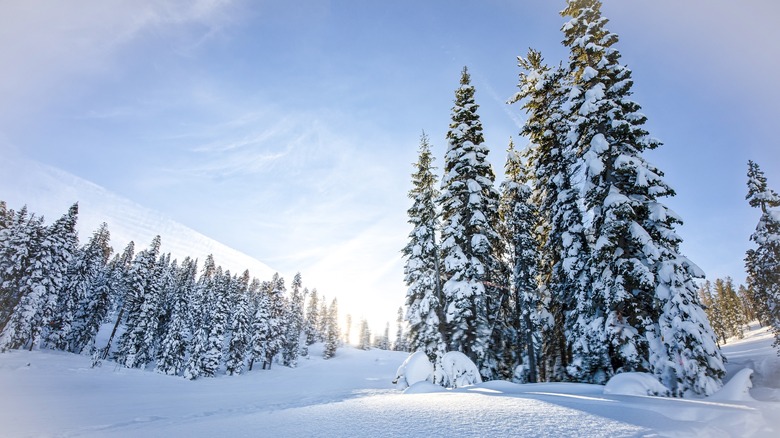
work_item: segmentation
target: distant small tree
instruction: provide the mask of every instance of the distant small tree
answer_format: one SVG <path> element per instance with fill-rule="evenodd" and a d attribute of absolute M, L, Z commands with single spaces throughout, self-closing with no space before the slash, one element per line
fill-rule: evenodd
<path fill-rule="evenodd" d="M 334 298 L 328 308 L 327 306 L 325 332 L 325 347 L 323 353 L 323 358 L 328 359 L 334 356 L 339 345 L 340 335 L 340 331 L 338 323 L 338 307 L 337 300 Z"/>

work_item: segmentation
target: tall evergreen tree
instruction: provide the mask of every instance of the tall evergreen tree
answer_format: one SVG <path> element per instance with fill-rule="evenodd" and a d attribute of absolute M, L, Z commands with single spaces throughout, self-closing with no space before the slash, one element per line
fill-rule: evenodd
<path fill-rule="evenodd" d="M 607 21 L 601 14 L 600 0 L 569 0 L 562 14 L 571 18 L 564 26 L 564 44 L 570 49 L 569 70 L 572 82 L 567 115 L 570 126 L 567 146 L 581 158 L 576 172 L 584 178 L 581 191 L 589 219 L 588 228 L 594 243 L 588 267 L 593 289 L 578 297 L 577 320 L 574 326 L 573 365 L 568 369 L 579 380 L 599 382 L 615 371 L 651 371 L 677 396 L 689 391 L 707 396 L 719 388 L 724 374 L 723 360 L 706 317 L 699 304 L 694 279 L 704 275 L 697 267 L 678 252 L 680 240 L 673 228 L 682 221 L 658 200 L 662 197 L 673 196 L 674 192 L 662 179 L 663 173 L 643 159 L 642 153 L 660 145 L 643 127 L 646 121 L 637 104 L 629 99 L 633 83 L 630 70 L 620 63 L 620 54 L 614 46 L 619 38 L 605 28 Z M 603 350 L 604 340 L 610 351 Z"/>
<path fill-rule="evenodd" d="M 335 354 L 339 345 L 340 335 L 340 330 L 338 322 L 338 308 L 337 299 L 334 298 L 331 303 L 327 308 L 325 334 L 325 344 L 323 352 L 323 359 L 331 359 Z"/>
<path fill-rule="evenodd" d="M 399 307 L 396 320 L 397 326 L 396 337 L 393 346 L 393 351 L 409 351 L 409 343 L 407 339 L 407 336 L 404 330 L 404 312 L 403 307 Z"/>
<path fill-rule="evenodd" d="M 293 279 L 291 286 L 291 293 L 288 307 L 286 310 L 286 318 L 285 316 L 287 330 L 285 336 L 285 343 L 283 349 L 283 362 L 285 366 L 295 367 L 300 353 L 301 336 L 304 324 L 304 297 L 302 289 L 302 283 L 301 274 L 297 273 Z"/>
<path fill-rule="evenodd" d="M 122 321 L 127 308 L 126 304 L 131 301 L 130 276 L 130 272 L 135 251 L 134 242 L 130 241 L 121 254 L 117 254 L 108 265 L 110 294 L 111 300 L 110 314 L 116 314 L 113 318 L 114 322 L 113 328 L 105 346 L 97 351 L 94 359 L 93 366 L 99 365 L 101 360 L 107 358 L 112 349 L 112 342 Z"/>
<path fill-rule="evenodd" d="M 167 331 L 161 342 L 156 368 L 157 372 L 170 375 L 177 375 L 183 371 L 186 364 L 187 340 L 189 336 L 188 307 L 190 295 L 195 286 L 197 271 L 197 262 L 187 256 L 176 272 L 176 278 L 174 292 L 172 298 L 172 310 Z"/>
<path fill-rule="evenodd" d="M 160 286 L 158 281 L 160 270 L 158 264 L 158 258 L 160 251 L 160 237 L 156 235 L 148 249 L 138 253 L 133 261 L 129 274 L 129 292 L 126 305 L 127 309 L 126 330 L 119 340 L 120 345 L 116 355 L 119 363 L 129 368 L 138 368 L 143 367 L 154 359 L 154 354 L 151 334 L 156 331 Z"/>
<path fill-rule="evenodd" d="M 320 300 L 316 289 L 312 289 L 306 309 L 306 321 L 305 325 L 306 337 L 306 344 L 310 345 L 316 342 L 320 339 L 319 329 L 319 310 Z"/>
<path fill-rule="evenodd" d="M 491 346 L 498 310 L 506 298 L 505 285 L 499 258 L 501 241 L 494 227 L 498 220 L 498 193 L 494 186 L 495 175 L 487 159 L 488 149 L 483 143 L 482 125 L 477 112 L 478 107 L 474 99 L 475 88 L 471 85 L 469 72 L 464 68 L 461 75 L 460 86 L 456 91 L 450 126 L 447 136 L 448 142 L 440 199 L 443 225 L 441 246 L 445 281 L 443 288 L 447 330 L 450 334 L 449 349 L 463 352 L 475 362 L 484 378 L 491 379 L 497 376 L 497 361 Z"/>
<path fill-rule="evenodd" d="M 234 282 L 235 286 L 232 291 L 233 299 L 233 317 L 231 329 L 231 336 L 228 348 L 226 364 L 226 375 L 233 375 L 240 374 L 243 370 L 249 344 L 250 327 L 249 300 L 248 293 L 250 278 L 248 271 L 244 271 L 241 277 Z"/>
<path fill-rule="evenodd" d="M 525 58 L 518 57 L 518 63 L 521 68 L 519 91 L 509 103 L 524 101 L 523 106 L 528 116 L 521 133 L 532 141 L 526 153 L 529 170 L 529 185 L 532 189 L 531 203 L 536 206 L 539 213 L 535 236 L 539 246 L 538 282 L 541 308 L 538 332 L 542 334 L 541 359 L 538 364 L 539 378 L 544 381 L 558 381 L 570 379 L 567 371 L 570 361 L 571 343 L 577 341 L 572 330 L 572 313 L 579 297 L 585 294 L 588 281 L 586 267 L 588 249 L 579 202 L 579 192 L 571 180 L 577 157 L 565 146 L 568 127 L 563 108 L 570 86 L 566 72 L 562 67 L 552 68 L 546 65 L 540 52 L 531 49 Z"/>
<path fill-rule="evenodd" d="M 755 298 L 759 320 L 770 326 L 775 336 L 775 347 L 780 348 L 780 210 L 773 209 L 780 206 L 780 196 L 773 190 L 768 188 L 766 178 L 760 168 L 755 162 L 749 161 L 748 166 L 748 194 L 746 198 L 751 206 L 761 210 L 761 215 L 755 231 L 749 238 L 756 246 L 747 251 L 745 262 L 746 269 L 748 276 L 748 287 Z"/>
<path fill-rule="evenodd" d="M 427 136 L 423 133 L 420 140 L 419 158 L 415 166 L 415 172 L 412 176 L 413 189 L 408 193 L 414 204 L 408 209 L 409 222 L 414 226 L 409 235 L 409 243 L 401 250 L 406 260 L 404 269 L 407 288 L 406 300 L 407 310 L 406 318 L 409 322 L 409 337 L 412 350 L 423 350 L 432 361 L 447 351 L 447 333 L 444 329 L 444 317 L 439 246 L 437 245 L 436 234 L 440 224 L 436 204 L 439 193 L 435 186 L 437 180 L 433 174 L 433 160 Z"/>
<path fill-rule="evenodd" d="M 516 356 L 511 364 L 512 375 L 516 366 L 521 366 L 525 371 L 523 380 L 533 382 L 537 381 L 536 363 L 538 343 L 535 338 L 538 321 L 538 300 L 537 267 L 539 257 L 535 229 L 539 215 L 531 201 L 531 190 L 527 183 L 527 173 L 519 153 L 514 149 L 514 144 L 510 139 L 505 170 L 505 180 L 501 185 L 501 201 L 500 205 L 501 229 L 505 243 L 507 261 L 512 273 L 511 294 L 511 314 L 508 318 L 507 330 L 511 331 L 511 346 Z"/>
<path fill-rule="evenodd" d="M 94 342 L 100 326 L 106 319 L 111 303 L 110 273 L 107 265 L 113 249 L 109 246 L 110 234 L 105 222 L 93 234 L 90 240 L 82 249 L 74 260 L 66 287 L 73 289 L 71 293 L 79 297 L 78 307 L 72 323 L 72 329 L 68 336 L 69 350 L 76 353 L 88 352 L 94 348 Z"/>
<path fill-rule="evenodd" d="M 18 304 L 0 337 L 0 350 L 12 348 L 27 348 L 31 350 L 38 347 L 47 340 L 49 334 L 57 331 L 61 325 L 57 314 L 60 296 L 71 258 L 77 247 L 77 237 L 75 227 L 78 214 L 78 205 L 74 204 L 67 213 L 48 227 L 42 229 L 42 222 L 30 221 L 29 226 L 30 241 L 26 249 L 19 249 L 27 252 L 29 265 L 19 282 L 20 296 Z"/>
<path fill-rule="evenodd" d="M 370 349 L 371 345 L 371 333 L 368 324 L 367 320 L 365 318 L 361 320 L 359 331 L 359 339 L 357 347 L 359 349 L 366 350 Z"/>

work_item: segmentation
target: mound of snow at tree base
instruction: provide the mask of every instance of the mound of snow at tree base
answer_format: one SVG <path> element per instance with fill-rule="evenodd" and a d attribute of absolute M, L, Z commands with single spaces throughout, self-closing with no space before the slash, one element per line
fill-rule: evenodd
<path fill-rule="evenodd" d="M 63 436 L 94 437 L 179 436 L 202 437 L 225 436 L 548 436 L 780 436 L 780 402 L 764 400 L 756 394 L 773 394 L 777 388 L 768 386 L 766 376 L 780 369 L 780 364 L 770 361 L 772 337 L 765 332 L 725 346 L 724 351 L 731 364 L 752 362 L 760 365 L 754 373 L 751 400 L 677 399 L 604 393 L 604 386 L 564 383 L 518 385 L 498 380 L 452 390 L 412 386 L 405 395 L 391 384 L 395 371 L 409 354 L 377 350 L 338 349 L 336 357 L 326 361 L 319 357 L 321 346 L 313 346 L 311 359 L 302 359 L 297 370 L 275 365 L 271 371 L 254 370 L 246 375 L 189 381 L 145 371 L 120 368 L 109 362 L 92 370 L 89 357 L 49 351 L 13 351 L 0 355 L 0 436 Z M 729 379 L 738 372 L 729 370 Z"/>

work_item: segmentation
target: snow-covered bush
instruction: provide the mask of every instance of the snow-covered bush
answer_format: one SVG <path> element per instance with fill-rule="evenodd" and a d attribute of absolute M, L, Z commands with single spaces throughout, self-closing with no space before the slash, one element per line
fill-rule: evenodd
<path fill-rule="evenodd" d="M 404 389 L 418 382 L 430 380 L 433 373 L 433 367 L 426 354 L 422 351 L 417 351 L 409 356 L 398 369 L 393 383 L 398 385 L 398 389 Z"/>
<path fill-rule="evenodd" d="M 442 382 L 443 386 L 455 388 L 481 383 L 482 381 L 478 368 L 464 353 L 453 351 L 444 354 L 441 359 L 441 369 L 443 380 Z"/>
<path fill-rule="evenodd" d="M 625 372 L 613 376 L 606 384 L 604 388 L 604 394 L 611 394 L 643 396 L 663 396 L 668 395 L 670 391 L 653 375 L 648 373 L 630 372 Z"/>

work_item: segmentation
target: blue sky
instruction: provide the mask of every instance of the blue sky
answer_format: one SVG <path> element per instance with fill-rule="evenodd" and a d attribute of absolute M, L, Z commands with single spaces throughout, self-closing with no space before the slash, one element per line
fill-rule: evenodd
<path fill-rule="evenodd" d="M 430 135 L 439 168 L 446 145 L 444 138 L 461 67 L 469 66 L 492 163 L 500 175 L 510 134 L 520 146 L 527 142 L 516 137 L 524 117 L 519 107 L 504 104 L 515 92 L 519 72 L 515 58 L 534 46 L 552 63 L 566 58 L 560 35 L 562 0 L 380 2 L 356 1 L 117 1 L 79 0 L 66 3 L 35 0 L 0 4 L 0 154 L 50 166 L 79 177 L 256 258 L 288 275 L 300 270 L 307 285 L 330 297 L 337 296 L 353 318 L 369 317 L 378 331 L 404 300 L 400 251 L 406 241 L 409 180 L 422 129 Z M 679 195 L 666 203 L 684 218 L 682 251 L 714 278 L 729 275 L 743 282 L 742 258 L 758 216 L 744 201 L 746 162 L 752 158 L 764 168 L 771 186 L 780 191 L 780 150 L 775 132 L 780 91 L 773 81 L 780 68 L 780 4 L 772 0 L 632 0 L 607 0 L 602 11 L 611 21 L 608 28 L 619 35 L 623 61 L 634 71 L 634 97 L 649 117 L 648 130 L 665 144 L 647 157 L 662 170 Z M 0 199 L 23 198 L 26 188 L 8 176 L 0 187 Z"/>

